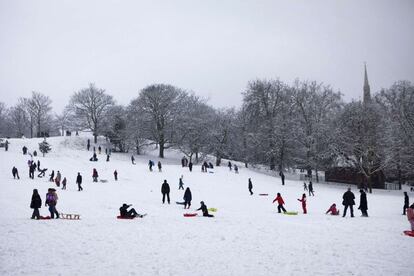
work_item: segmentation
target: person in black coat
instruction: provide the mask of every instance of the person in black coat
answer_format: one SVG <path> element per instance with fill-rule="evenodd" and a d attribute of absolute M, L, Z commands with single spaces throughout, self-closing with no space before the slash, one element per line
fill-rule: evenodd
<path fill-rule="evenodd" d="M 192 162 L 189 162 L 188 167 L 189 167 L 189 171 L 192 172 L 193 164 Z"/>
<path fill-rule="evenodd" d="M 31 201 L 30 208 L 34 209 L 32 214 L 31 219 L 40 219 L 39 208 L 41 208 L 42 202 L 42 201 L 37 189 L 34 189 L 33 192 Z"/>
<path fill-rule="evenodd" d="M 248 182 L 248 188 L 251 195 L 253 195 L 252 189 L 253 187 L 251 179 L 249 177 Z"/>
<path fill-rule="evenodd" d="M 353 193 L 351 192 L 351 188 L 348 188 L 347 192 L 344 193 L 343 198 L 344 211 L 343 216 L 344 218 L 346 215 L 346 214 L 348 207 L 350 208 L 351 216 L 352 217 L 354 217 L 353 210 L 353 205 L 355 205 L 355 200 L 354 202 L 355 197 Z"/>
<path fill-rule="evenodd" d="M 281 170 L 279 174 L 280 176 L 282 181 L 282 185 L 285 185 L 285 176 L 283 172 Z"/>
<path fill-rule="evenodd" d="M 204 217 L 214 217 L 214 216 L 208 213 L 208 209 L 206 205 L 205 205 L 203 201 L 200 202 L 201 206 L 201 207 L 197 209 L 197 211 L 200 210 L 202 211 Z"/>
<path fill-rule="evenodd" d="M 179 179 L 179 188 L 177 189 L 181 190 L 180 189 L 184 190 L 183 184 L 184 185 L 182 178 L 181 176 Z"/>
<path fill-rule="evenodd" d="M 170 187 L 166 180 L 164 180 L 164 181 L 161 188 L 161 192 L 163 196 L 162 201 L 164 205 L 165 201 L 165 197 L 167 196 L 167 201 L 169 205 L 170 203 L 170 199 L 169 195 L 170 191 Z"/>
<path fill-rule="evenodd" d="M 313 185 L 312 181 L 310 181 L 308 186 L 309 196 L 311 196 L 311 193 L 313 197 L 314 195 Z"/>
<path fill-rule="evenodd" d="M 19 178 L 18 169 L 15 167 L 13 167 L 12 170 L 12 174 L 15 180 L 16 176 L 18 180 L 19 179 L 21 178 Z"/>
<path fill-rule="evenodd" d="M 128 211 L 127 209 L 132 205 L 128 205 L 124 203 L 119 209 L 120 211 L 120 217 L 123 218 L 130 218 L 139 217 L 143 217 L 143 215 L 138 214 L 134 208 L 133 208 Z"/>
<path fill-rule="evenodd" d="M 403 215 L 406 215 L 406 209 L 409 208 L 409 198 L 407 192 L 404 192 L 404 202 L 403 211 Z"/>
<path fill-rule="evenodd" d="M 76 177 L 76 182 L 78 186 L 78 191 L 82 191 L 83 189 L 81 185 L 82 183 L 82 177 L 78 171 L 77 179 Z"/>
<path fill-rule="evenodd" d="M 367 212 L 368 208 L 367 203 L 367 196 L 364 190 L 362 189 L 360 189 L 360 194 L 361 192 L 360 199 L 360 204 L 358 208 L 360 210 L 361 210 L 363 218 L 364 217 L 368 217 L 368 213 Z"/>
<path fill-rule="evenodd" d="M 187 187 L 185 191 L 183 199 L 184 199 L 184 209 L 189 209 L 191 205 L 192 195 L 192 194 L 189 187 Z"/>

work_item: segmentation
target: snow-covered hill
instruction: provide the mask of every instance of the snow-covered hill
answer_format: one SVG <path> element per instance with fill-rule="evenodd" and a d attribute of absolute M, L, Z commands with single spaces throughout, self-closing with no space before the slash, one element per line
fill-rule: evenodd
<path fill-rule="evenodd" d="M 27 163 L 29 156 L 22 154 L 21 149 L 25 144 L 32 151 L 38 148 L 39 139 L 10 139 L 9 152 L 0 149 L 0 275 L 232 275 L 414 275 L 412 260 L 414 253 L 414 238 L 403 236 L 401 231 L 409 229 L 409 224 L 402 214 L 403 198 L 402 191 L 390 191 L 374 190 L 374 194 L 368 194 L 369 218 L 362 218 L 357 209 L 355 218 L 325 215 L 326 209 L 334 202 L 341 207 L 342 195 L 347 187 L 314 184 L 315 196 L 308 198 L 308 214 L 293 216 L 278 214 L 272 201 L 278 191 L 283 195 L 288 210 L 301 211 L 299 199 L 303 192 L 302 182 L 287 180 L 284 187 L 279 179 L 243 168 L 236 174 L 223 167 L 215 168 L 213 173 L 202 173 L 200 166 L 195 166 L 193 172 L 181 167 L 179 152 L 167 152 L 167 158 L 162 160 L 163 172 L 149 172 L 147 165 L 149 158 L 157 162 L 156 151 L 147 151 L 147 155 L 135 156 L 137 164 L 132 166 L 129 154 L 112 153 L 110 162 L 105 162 L 105 154 L 98 155 L 99 162 L 90 162 L 91 152 L 86 151 L 86 136 L 48 138 L 52 151 L 44 157 L 38 155 L 42 167 L 61 172 L 68 179 L 67 190 L 58 190 L 59 201 L 57 207 L 59 212 L 81 214 L 81 220 L 31 220 L 30 199 L 34 188 L 38 188 L 44 204 L 47 188 L 55 186 L 45 178 L 29 179 Z M 182 201 L 183 191 L 178 190 L 178 179 L 182 175 L 186 187 L 191 187 L 193 197 L 191 212 L 198 208 L 201 200 L 218 210 L 214 218 L 194 217 L 185 219 L 183 205 L 176 205 L 174 201 Z M 121 203 L 130 203 L 139 213 L 149 213 L 144 219 L 116 220 Z M 164 178 L 171 184 L 171 204 L 162 204 L 160 188 Z M 78 171 L 84 176 L 83 192 L 78 192 L 75 181 Z M 18 167 L 21 179 L 15 181 L 10 173 L 13 166 Z M 92 183 L 92 168 L 97 169 L 102 182 Z M 252 178 L 254 195 L 250 196 L 247 186 L 248 177 Z M 113 170 L 118 170 L 119 180 L 114 182 Z M 48 210 L 43 205 L 40 215 L 48 215 Z M 354 187 L 353 192 L 359 200 L 359 193 Z M 104 152 L 105 141 L 100 140 Z M 268 197 L 257 195 L 268 192 Z"/>

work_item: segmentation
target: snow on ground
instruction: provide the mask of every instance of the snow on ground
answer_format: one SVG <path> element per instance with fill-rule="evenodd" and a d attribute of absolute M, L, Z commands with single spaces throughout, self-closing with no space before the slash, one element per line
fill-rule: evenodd
<path fill-rule="evenodd" d="M 298 199 L 303 194 L 302 182 L 287 180 L 285 186 L 281 185 L 280 179 L 241 168 L 239 175 L 229 171 L 227 167 L 215 168 L 213 173 L 202 173 L 199 165 L 195 166 L 192 173 L 179 165 L 180 154 L 168 152 L 162 172 L 148 172 L 148 158 L 158 162 L 154 151 L 136 158 L 137 165 L 132 165 L 128 154 L 113 153 L 110 162 L 105 162 L 104 154 L 98 155 L 99 162 L 90 162 L 91 152 L 85 151 L 86 137 L 48 138 L 53 152 L 39 158 L 42 167 L 61 172 L 68 180 L 67 191 L 58 190 L 58 211 L 66 213 L 80 213 L 82 219 L 78 221 L 60 220 L 31 220 L 30 199 L 34 188 L 38 189 L 44 203 L 47 188 L 55 186 L 45 178 L 28 179 L 27 157 L 21 154 L 22 145 L 26 145 L 30 151 L 37 148 L 41 139 L 10 139 L 9 151 L 0 150 L 0 275 L 413 275 L 414 238 L 402 235 L 402 231 L 410 228 L 405 216 L 401 216 L 403 201 L 403 192 L 374 190 L 374 194 L 368 194 L 369 218 L 362 218 L 357 209 L 355 218 L 325 215 L 325 211 L 334 201 L 340 207 L 345 186 L 314 184 L 315 196 L 308 198 L 308 214 L 293 216 L 277 214 L 277 206 L 272 201 L 277 192 L 281 192 L 288 210 L 302 210 Z M 208 207 L 219 208 L 214 218 L 184 218 L 183 205 L 176 205 L 174 201 L 182 201 L 183 191 L 178 191 L 178 180 L 182 174 L 185 185 L 191 187 L 193 198 L 192 213 L 203 199 Z M 130 203 L 139 213 L 149 213 L 144 219 L 116 220 L 121 203 Z M 171 184 L 171 204 L 162 205 L 160 188 L 164 178 Z M 101 179 L 107 179 L 106 183 L 93 183 L 91 176 L 93 167 L 97 169 Z M 83 192 L 78 192 L 75 182 L 77 171 L 83 175 Z M 21 179 L 14 180 L 10 172 L 13 165 L 18 167 Z M 255 194 L 251 197 L 246 186 L 249 176 L 253 182 Z M 119 174 L 119 182 L 112 180 L 115 168 Z M 48 210 L 43 205 L 40 215 L 48 215 Z M 258 196 L 259 193 L 269 193 L 268 197 Z M 359 201 L 359 192 L 354 188 L 354 193 Z"/>

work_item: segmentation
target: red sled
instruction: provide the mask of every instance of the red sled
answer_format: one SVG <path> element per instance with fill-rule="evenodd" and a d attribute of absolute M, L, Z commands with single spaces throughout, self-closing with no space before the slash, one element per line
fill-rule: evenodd
<path fill-rule="evenodd" d="M 403 232 L 403 233 L 408 236 L 414 237 L 414 231 L 407 231 L 409 230 Z"/>
<path fill-rule="evenodd" d="M 187 217 L 194 217 L 198 215 L 197 213 L 186 213 L 182 216 Z"/>
<path fill-rule="evenodd" d="M 49 216 L 41 216 L 40 215 L 39 220 L 47 220 L 52 218 Z"/>
<path fill-rule="evenodd" d="M 263 193 L 259 194 L 259 196 L 268 196 L 268 194 L 266 193 Z"/>
<path fill-rule="evenodd" d="M 134 219 L 136 217 L 125 217 L 117 216 L 117 219 L 128 219 L 126 220 L 130 219 Z"/>

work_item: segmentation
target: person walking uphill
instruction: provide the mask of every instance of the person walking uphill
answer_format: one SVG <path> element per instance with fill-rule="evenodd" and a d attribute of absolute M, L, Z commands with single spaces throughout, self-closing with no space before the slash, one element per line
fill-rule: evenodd
<path fill-rule="evenodd" d="M 179 188 L 177 189 L 181 190 L 180 189 L 184 190 L 183 184 L 184 185 L 182 178 L 181 176 L 179 179 Z"/>
<path fill-rule="evenodd" d="M 49 187 L 48 192 L 46 195 L 46 199 L 45 206 L 49 206 L 49 211 L 51 215 L 52 220 L 56 214 L 56 216 L 57 220 L 59 218 L 59 214 L 56 208 L 58 197 L 56 193 L 56 190 L 52 188 L 50 188 Z"/>
<path fill-rule="evenodd" d="M 364 217 L 368 217 L 368 213 L 367 212 L 368 208 L 367 203 L 367 196 L 364 190 L 362 189 L 360 189 L 360 194 L 361 192 L 360 199 L 360 204 L 358 208 L 360 210 L 361 210 L 363 218 Z"/>
<path fill-rule="evenodd" d="M 406 209 L 409 208 L 409 198 L 407 192 L 404 192 L 404 202 L 403 211 L 403 215 L 406 215 Z"/>
<path fill-rule="evenodd" d="M 214 216 L 208 213 L 208 209 L 206 205 L 205 205 L 203 201 L 201 201 L 200 204 L 201 204 L 200 208 L 197 209 L 197 211 L 201 210 L 203 214 L 204 217 L 214 217 Z"/>
<path fill-rule="evenodd" d="M 250 193 L 250 195 L 253 195 L 253 193 L 252 191 L 253 185 L 250 177 L 248 180 L 248 189 Z"/>
<path fill-rule="evenodd" d="M 282 183 L 282 185 L 285 185 L 285 176 L 283 172 L 281 170 L 279 174 L 280 175 Z"/>
<path fill-rule="evenodd" d="M 280 193 L 277 193 L 277 197 L 273 200 L 273 204 L 276 200 L 278 203 L 278 213 L 282 213 L 281 212 L 282 209 L 285 214 L 286 212 L 286 210 L 283 205 L 285 204 L 285 203 Z"/>
<path fill-rule="evenodd" d="M 30 208 L 34 209 L 32 214 L 31 219 L 39 219 L 40 217 L 39 208 L 41 208 L 42 202 L 42 201 L 37 189 L 34 189 L 33 192 L 31 201 Z"/>
<path fill-rule="evenodd" d="M 184 199 L 184 209 L 189 209 L 191 205 L 192 195 L 192 194 L 189 187 L 187 187 L 185 191 L 183 199 Z"/>
<path fill-rule="evenodd" d="M 355 197 L 353 193 L 351 192 L 351 188 L 348 188 L 347 192 L 344 193 L 343 198 L 344 211 L 343 216 L 344 218 L 346 215 L 346 214 L 348 207 L 350 208 L 351 216 L 352 217 L 354 217 L 353 209 L 353 205 L 355 205 L 355 200 L 354 202 Z"/>
<path fill-rule="evenodd" d="M 165 201 L 165 197 L 167 196 L 167 201 L 169 205 L 170 203 L 170 197 L 169 195 L 170 191 L 170 187 L 166 180 L 164 180 L 164 181 L 161 188 L 161 192 L 163 196 L 162 201 L 164 205 Z"/>
<path fill-rule="evenodd" d="M 78 191 L 83 191 L 83 189 L 81 185 L 82 183 L 82 177 L 80 173 L 78 171 L 77 179 L 76 177 L 76 182 L 78 186 Z"/>
<path fill-rule="evenodd" d="M 303 214 L 307 214 L 306 201 L 306 194 L 304 193 L 303 192 L 302 199 L 298 199 L 298 202 L 299 200 L 302 204 Z"/>
<path fill-rule="evenodd" d="M 94 167 L 92 176 L 93 178 L 93 182 L 98 182 L 98 173 L 96 169 Z"/>

